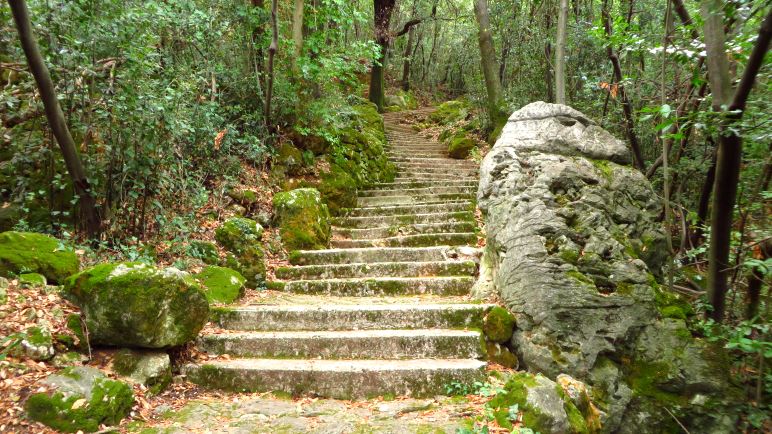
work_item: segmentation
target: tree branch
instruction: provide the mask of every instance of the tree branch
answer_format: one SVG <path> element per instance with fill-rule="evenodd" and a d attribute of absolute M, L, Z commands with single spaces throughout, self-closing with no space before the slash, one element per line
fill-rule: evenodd
<path fill-rule="evenodd" d="M 406 22 L 402 29 L 398 32 L 396 33 L 394 37 L 399 37 L 407 33 L 410 29 L 412 27 L 424 21 L 424 18 L 416 18 Z"/>

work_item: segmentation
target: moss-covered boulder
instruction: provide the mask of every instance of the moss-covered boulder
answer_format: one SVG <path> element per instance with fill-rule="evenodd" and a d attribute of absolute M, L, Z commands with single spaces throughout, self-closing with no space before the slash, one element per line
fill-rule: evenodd
<path fill-rule="evenodd" d="M 570 433 L 575 434 L 596 432 L 589 429 L 585 421 L 585 417 L 556 383 L 544 376 L 525 373 L 517 373 L 508 379 L 502 392 L 498 393 L 487 405 L 492 411 L 494 417 L 499 425 L 508 429 L 512 429 L 514 420 L 520 420 L 520 428 L 529 428 L 534 431 L 544 434 L 556 433 Z"/>
<path fill-rule="evenodd" d="M 448 152 L 450 157 L 456 159 L 464 159 L 468 157 L 473 149 L 476 147 L 476 142 L 464 134 L 462 134 L 453 136 L 449 141 L 448 146 Z"/>
<path fill-rule="evenodd" d="M 246 248 L 235 254 L 229 254 L 224 262 L 224 266 L 238 271 L 246 280 L 246 286 L 253 289 L 262 287 L 265 283 L 266 268 L 265 261 L 265 253 L 262 245 L 256 244 Z"/>
<path fill-rule="evenodd" d="M 122 349 L 115 354 L 112 363 L 112 367 L 113 371 L 125 378 L 130 382 L 140 384 L 146 387 L 151 395 L 155 395 L 163 391 L 171 384 L 172 378 L 171 362 L 168 354 L 161 351 L 151 351 Z"/>
<path fill-rule="evenodd" d="M 321 181 L 319 184 L 318 189 L 331 214 L 336 215 L 344 208 L 352 208 L 356 206 L 357 196 L 357 183 L 351 175 L 336 165 L 331 165 L 330 170 L 321 174 Z"/>
<path fill-rule="evenodd" d="M 436 110 L 429 115 L 429 119 L 433 122 L 438 124 L 445 125 L 457 122 L 467 117 L 469 113 L 469 105 L 467 101 L 463 99 L 459 99 L 457 100 L 448 101 L 439 105 Z"/>
<path fill-rule="evenodd" d="M 129 413 L 134 402 L 133 390 L 125 383 L 109 379 L 97 369 L 85 367 L 72 367 L 50 376 L 38 384 L 47 391 L 32 394 L 25 402 L 24 407 L 28 417 L 33 420 L 60 431 L 67 432 L 96 432 L 101 424 L 116 425 Z"/>
<path fill-rule="evenodd" d="M 119 346 L 161 348 L 177 346 L 194 339 L 207 321 L 209 308 L 203 289 L 189 274 L 173 268 L 161 269 L 144 264 L 127 262 L 128 263 L 101 264 L 87 269 L 67 279 L 63 291 L 64 296 L 80 307 L 85 319 L 91 343 Z"/>
<path fill-rule="evenodd" d="M 274 196 L 273 203 L 275 214 L 279 224 L 280 234 L 283 243 L 288 250 L 311 249 L 321 249 L 327 247 L 330 237 L 330 215 L 327 207 L 322 201 L 318 190 L 310 188 L 303 188 L 279 193 Z"/>
<path fill-rule="evenodd" d="M 207 241 L 197 240 L 191 240 L 189 243 L 187 252 L 188 256 L 202 261 L 207 264 L 217 264 L 220 260 L 218 249 L 215 244 Z"/>
<path fill-rule="evenodd" d="M 276 155 L 274 158 L 274 164 L 289 175 L 297 175 L 303 167 L 303 156 L 301 151 L 290 143 L 286 142 L 278 147 Z"/>
<path fill-rule="evenodd" d="M 255 221 L 251 219 L 240 217 L 231 218 L 224 222 L 215 232 L 215 237 L 218 243 L 228 250 L 237 254 L 260 242 L 264 229 Z"/>
<path fill-rule="evenodd" d="M 208 266 L 195 276 L 205 289 L 205 294 L 210 303 L 231 303 L 243 296 L 245 287 L 246 279 L 238 272 L 230 268 L 215 266 Z"/>
<path fill-rule="evenodd" d="M 75 253 L 62 248 L 60 241 L 50 236 L 34 233 L 9 231 L 0 233 L 0 275 L 6 276 L 26 272 L 32 272 L 42 274 L 51 282 L 61 284 L 66 277 L 77 272 L 79 268 L 79 259 Z"/>
<path fill-rule="evenodd" d="M 483 322 L 483 332 L 487 340 L 491 342 L 501 343 L 505 343 L 512 337 L 516 322 L 514 315 L 504 308 L 500 306 L 494 306 L 486 315 Z"/>
<path fill-rule="evenodd" d="M 33 288 L 44 287 L 47 285 L 47 281 L 45 277 L 41 274 L 37 273 L 23 273 L 19 274 L 18 278 L 19 286 L 27 288 Z"/>

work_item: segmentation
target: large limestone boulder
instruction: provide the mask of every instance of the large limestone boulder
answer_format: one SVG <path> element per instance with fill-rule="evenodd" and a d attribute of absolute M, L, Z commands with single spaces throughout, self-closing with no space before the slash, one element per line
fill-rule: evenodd
<path fill-rule="evenodd" d="M 722 380 L 712 381 L 705 378 L 721 368 L 686 370 L 684 358 L 704 360 L 707 349 L 684 328 L 677 332 L 686 340 L 678 347 L 653 345 L 646 337 L 662 335 L 669 326 L 660 319 L 681 308 L 678 298 L 662 290 L 656 282 L 666 258 L 664 231 L 656 220 L 660 205 L 647 179 L 638 171 L 622 164 L 631 161 L 626 146 L 581 113 L 567 106 L 538 102 L 525 106 L 511 116 L 500 137 L 482 163 L 478 202 L 486 221 L 487 242 L 484 261 L 486 277 L 516 317 L 517 326 L 511 341 L 524 367 L 554 379 L 563 372 L 603 389 L 604 429 L 617 430 L 628 407 L 642 396 L 655 399 L 662 393 L 686 397 L 677 401 L 687 403 L 694 394 L 716 394 L 726 386 Z M 657 365 L 679 379 L 663 384 L 635 380 L 649 376 L 651 371 L 635 373 L 636 362 L 650 360 L 656 352 L 668 367 Z M 670 410 L 677 414 L 687 414 L 687 404 Z M 665 411 L 662 420 L 673 420 Z M 635 390 L 639 386 L 657 390 Z"/>
<path fill-rule="evenodd" d="M 39 383 L 35 393 L 25 401 L 25 410 L 29 418 L 62 432 L 96 432 L 102 424 L 115 425 L 129 413 L 134 402 L 133 390 L 125 383 L 109 379 L 97 369 L 86 367 L 71 367 L 63 370 L 59 373 L 46 378 Z"/>
<path fill-rule="evenodd" d="M 24 273 L 40 273 L 50 282 L 59 284 L 63 282 L 66 277 L 77 272 L 79 268 L 79 259 L 75 253 L 62 248 L 60 241 L 52 237 L 43 234 L 10 231 L 0 233 L 0 275 Z"/>
<path fill-rule="evenodd" d="M 87 269 L 67 279 L 63 290 L 65 296 L 80 307 L 85 319 L 90 341 L 96 344 L 133 347 L 160 348 L 178 346 L 194 339 L 207 321 L 209 310 L 208 302 L 201 287 L 189 274 L 173 268 L 161 269 L 144 264 L 130 263 L 101 264 Z"/>

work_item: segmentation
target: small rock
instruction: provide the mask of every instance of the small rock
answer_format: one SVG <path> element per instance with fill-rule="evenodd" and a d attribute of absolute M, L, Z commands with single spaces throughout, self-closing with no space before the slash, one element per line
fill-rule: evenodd
<path fill-rule="evenodd" d="M 499 306 L 494 306 L 486 315 L 483 321 L 483 333 L 488 341 L 499 343 L 505 343 L 512 337 L 516 322 L 514 315 L 504 308 Z"/>
<path fill-rule="evenodd" d="M 120 375 L 127 378 L 131 382 L 144 385 L 152 395 L 157 394 L 166 389 L 172 381 L 172 377 L 170 357 L 167 353 L 158 351 L 140 351 L 127 349 L 123 349 L 115 354 L 113 361 L 113 370 Z"/>
<path fill-rule="evenodd" d="M 245 287 L 246 279 L 238 272 L 229 268 L 216 266 L 208 266 L 195 276 L 201 283 L 205 289 L 205 294 L 210 303 L 231 303 L 243 296 Z"/>
<path fill-rule="evenodd" d="M 25 355 L 33 360 L 40 361 L 50 360 L 55 354 L 55 350 L 53 344 L 53 338 L 47 327 L 43 326 L 34 326 L 27 329 L 21 345 Z"/>
<path fill-rule="evenodd" d="M 71 351 L 64 353 L 59 353 L 55 355 L 52 362 L 55 367 L 63 368 L 70 366 L 76 366 L 83 365 L 88 359 L 88 357 L 82 354 L 75 352 Z"/>
<path fill-rule="evenodd" d="M 91 432 L 97 431 L 101 424 L 116 425 L 128 414 L 134 402 L 133 390 L 124 383 L 109 379 L 97 369 L 86 367 L 71 367 L 63 370 L 57 374 L 51 375 L 38 383 L 38 386 L 48 390 L 32 394 L 24 404 L 25 411 L 30 419 L 64 432 L 74 432 L 78 431 Z"/>
<path fill-rule="evenodd" d="M 19 284 L 22 288 L 39 288 L 47 286 L 47 281 L 45 277 L 41 274 L 37 273 L 23 273 L 18 276 L 18 280 Z"/>
<path fill-rule="evenodd" d="M 418 400 L 408 399 L 410 400 L 405 400 L 386 402 L 378 405 L 377 409 L 380 413 L 384 413 L 390 416 L 397 416 L 399 415 L 413 412 L 426 410 L 430 408 L 434 401 L 432 400 Z"/>

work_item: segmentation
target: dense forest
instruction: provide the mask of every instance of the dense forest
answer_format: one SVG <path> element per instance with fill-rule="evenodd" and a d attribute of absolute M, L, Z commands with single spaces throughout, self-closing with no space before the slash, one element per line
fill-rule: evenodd
<path fill-rule="evenodd" d="M 695 337 L 720 344 L 731 357 L 731 377 L 737 388 L 738 432 L 769 431 L 772 343 L 769 320 L 772 231 L 769 225 L 772 171 L 772 73 L 772 3 L 766 0 L 260 0 L 74 1 L 10 0 L 0 8 L 0 231 L 34 232 L 52 235 L 89 265 L 110 261 L 133 261 L 195 269 L 190 260 L 223 222 L 234 216 L 249 216 L 264 227 L 268 273 L 257 279 L 243 273 L 253 289 L 264 288 L 276 264 L 285 265 L 294 237 L 275 226 L 281 192 L 313 187 L 334 217 L 355 206 L 357 192 L 394 179 L 394 169 L 385 158 L 386 138 L 368 128 L 381 122 L 381 114 L 401 113 L 414 130 L 453 146 L 470 143 L 458 157 L 479 163 L 501 135 L 510 114 L 535 100 L 569 105 L 624 142 L 633 158 L 630 165 L 652 183 L 656 202 L 656 221 L 663 227 L 667 242 L 655 253 L 665 259 L 659 284 L 665 293 L 684 302 L 682 317 Z M 431 106 L 449 117 L 422 115 Z"/>

